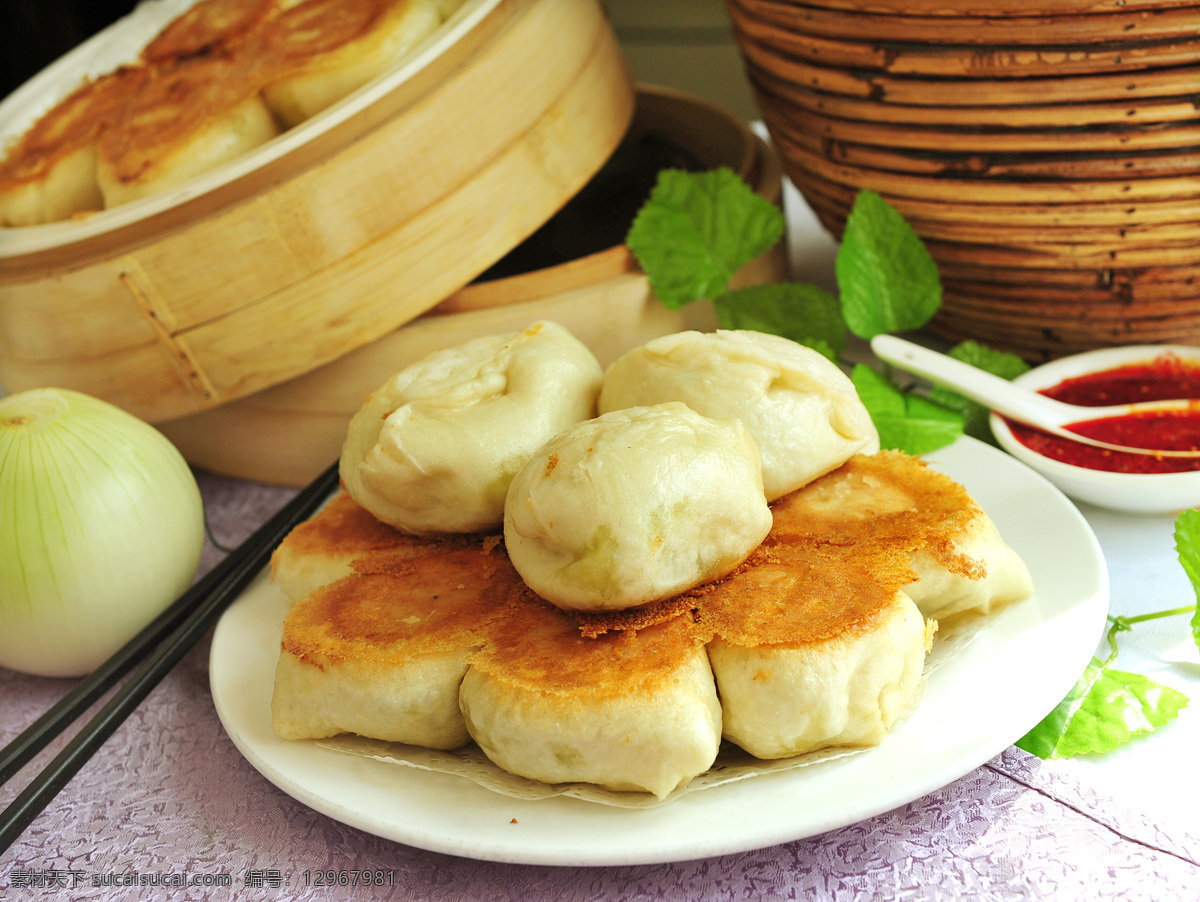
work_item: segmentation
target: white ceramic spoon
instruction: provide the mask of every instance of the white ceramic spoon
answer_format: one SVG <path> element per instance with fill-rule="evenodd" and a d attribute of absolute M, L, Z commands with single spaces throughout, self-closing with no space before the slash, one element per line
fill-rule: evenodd
<path fill-rule="evenodd" d="M 955 391 L 1010 419 L 1035 427 L 1045 432 L 1081 443 L 1110 450 L 1175 458 L 1200 458 L 1200 451 L 1164 451 L 1113 444 L 1086 437 L 1062 428 L 1069 424 L 1102 418 L 1123 416 L 1143 412 L 1187 409 L 1199 402 L 1186 400 L 1160 401 L 1101 407 L 1087 407 L 1068 404 L 1027 389 L 943 354 L 891 335 L 879 335 L 871 340 L 871 349 L 879 359 L 905 371 Z"/>

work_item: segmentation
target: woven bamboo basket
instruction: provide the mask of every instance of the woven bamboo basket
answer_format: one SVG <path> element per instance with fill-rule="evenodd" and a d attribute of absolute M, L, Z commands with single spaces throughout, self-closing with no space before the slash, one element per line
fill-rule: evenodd
<path fill-rule="evenodd" d="M 1154 341 L 1200 343 L 1200 110 L 1194 101 L 1200 80 L 1200 4 L 1178 0 L 983 0 L 966 4 L 952 0 L 726 0 L 734 31 L 768 129 L 790 176 L 823 224 L 838 237 L 859 189 L 877 190 L 913 224 L 940 266 L 946 291 L 942 310 L 930 328 L 950 339 L 974 338 L 1035 360 L 1112 344 Z"/>
<path fill-rule="evenodd" d="M 337 104 L 246 155 L 172 190 L 76 221 L 0 231 L 0 382 L 8 392 L 49 384 L 82 389 L 154 423 L 210 408 L 287 381 L 380 338 L 439 303 L 521 242 L 588 181 L 618 144 L 633 114 L 634 88 L 600 0 L 467 0 L 453 17 L 395 67 Z M 15 133 L 106 56 L 110 66 L 132 57 L 152 32 L 142 9 L 66 56 L 9 97 L 0 109 L 0 123 Z"/>
<path fill-rule="evenodd" d="M 206 411 L 157 424 L 192 463 L 208 470 L 264 482 L 304 485 L 338 456 L 350 418 L 360 408 L 363 397 L 403 367 L 437 349 L 456 345 L 479 336 L 518 330 L 539 319 L 554 319 L 575 333 L 605 365 L 630 348 L 658 336 L 686 328 L 712 328 L 711 312 L 704 304 L 671 312 L 656 299 L 627 247 L 618 244 L 572 260 L 517 274 L 473 282 L 451 295 L 427 313 L 378 340 L 292 380 Z M 782 165 L 778 155 L 735 116 L 694 96 L 645 84 L 638 88 L 636 109 L 626 144 L 648 133 L 660 133 L 687 151 L 698 165 L 709 168 L 729 166 L 766 199 L 781 205 Z M 786 242 L 781 240 L 769 253 L 736 273 L 735 285 L 777 281 L 787 278 Z"/>

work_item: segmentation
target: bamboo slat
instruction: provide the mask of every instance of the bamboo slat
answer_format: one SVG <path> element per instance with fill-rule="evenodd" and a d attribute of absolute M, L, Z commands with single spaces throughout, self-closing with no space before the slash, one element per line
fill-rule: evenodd
<path fill-rule="evenodd" d="M 795 0 L 791 6 L 854 12 L 878 13 L 919 17 L 956 17 L 968 12 L 975 16 L 1000 18 L 1069 13 L 1078 14 L 1101 14 L 1132 11 L 1152 11 L 1195 6 L 1194 0 L 1042 0 L 972 0 L 968 3 L 949 3 L 944 0 Z"/>
<path fill-rule="evenodd" d="M 796 142 L 819 137 L 896 149 L 924 150 L 935 149 L 949 153 L 1047 154 L 1102 152 L 1108 153 L 1184 149 L 1200 146 L 1200 120 L 1158 125 L 1061 126 L 1041 130 L 990 128 L 979 125 L 941 126 L 923 124 L 879 123 L 838 118 L 792 104 L 781 98 L 760 91 L 758 95 L 759 106 L 773 134 L 779 133 Z"/>
<path fill-rule="evenodd" d="M 1100 73 L 1076 71 L 1069 78 L 1063 73 L 1024 74 L 1020 79 L 975 76 L 963 78 L 923 77 L 913 74 L 882 73 L 815 63 L 799 59 L 752 40 L 742 40 L 741 47 L 747 64 L 775 78 L 777 85 L 790 85 L 808 91 L 921 107 L 995 107 L 1053 105 L 1059 108 L 1120 97 L 1135 100 L 1191 96 L 1200 80 L 1200 56 L 1193 45 L 1185 64 L 1140 70 Z"/>
<path fill-rule="evenodd" d="M 1080 12 L 1071 5 L 1048 4 L 1042 11 L 1034 3 L 1026 13 L 1014 8 L 1015 15 L 991 16 L 977 13 L 973 3 L 945 3 L 946 15 L 918 16 L 870 10 L 836 9 L 781 0 L 733 0 L 750 15 L 785 30 L 830 38 L 858 40 L 865 34 L 884 35 L 889 42 L 976 45 L 1056 45 L 1099 44 L 1117 35 L 1126 40 L 1187 40 L 1195 35 L 1195 4 L 1125 6 L 1106 12 Z"/>
<path fill-rule="evenodd" d="M 965 79 L 1055 77 L 1103 72 L 1128 72 L 1149 68 L 1191 64 L 1196 61 L 1200 43 L 1196 38 L 1168 42 L 1150 41 L 1123 41 L 1115 36 L 1102 43 L 1065 48 L 1017 45 L 980 47 L 952 45 L 907 44 L 874 40 L 842 40 L 805 33 L 786 31 L 753 17 L 735 0 L 727 4 L 733 24 L 743 45 L 753 44 L 797 60 L 841 68 L 907 75 L 950 77 Z"/>
<path fill-rule="evenodd" d="M 1183 123 L 1194 125 L 1200 118 L 1195 103 L 1185 96 L 1125 102 L 1121 99 L 1075 104 L 1044 103 L 993 107 L 979 104 L 967 106 L 919 106 L 828 94 L 778 79 L 750 63 L 748 71 L 753 87 L 771 96 L 781 98 L 802 109 L 831 117 L 878 124 L 934 126 L 965 128 L 1017 129 L 1027 131 L 1106 127 L 1143 127 Z"/>

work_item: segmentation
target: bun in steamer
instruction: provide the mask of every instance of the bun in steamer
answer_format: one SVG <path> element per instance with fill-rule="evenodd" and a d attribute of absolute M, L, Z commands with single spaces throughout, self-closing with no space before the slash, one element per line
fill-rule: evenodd
<path fill-rule="evenodd" d="M 138 91 L 123 104 L 119 113 L 98 136 L 96 177 L 107 208 L 155 194 L 234 159 L 277 136 L 279 128 L 258 91 L 254 64 L 243 58 L 212 55 L 188 58 L 142 82 Z"/>
<path fill-rule="evenodd" d="M 505 505 L 504 534 L 509 555 L 518 571 L 536 593 L 562 608 L 585 611 L 621 610 L 661 600 L 730 572 L 756 548 L 771 527 L 771 514 L 763 493 L 758 448 L 740 420 L 715 420 L 699 415 L 681 402 L 616 410 L 572 427 L 539 449 L 513 478 Z"/>
<path fill-rule="evenodd" d="M 685 332 L 664 336 L 626 353 L 607 368 L 599 402 L 599 412 L 679 400 L 703 415 L 721 419 L 741 418 L 760 447 L 766 499 L 773 500 L 838 467 L 853 454 L 878 451 L 878 434 L 851 381 L 834 363 L 815 351 L 781 337 L 758 332 L 730 330 L 711 333 Z"/>
<path fill-rule="evenodd" d="M 429 0 L 306 0 L 274 16 L 256 37 L 253 52 L 264 59 L 273 73 L 262 93 L 273 112 L 285 129 L 297 125 L 351 93 L 390 66 L 443 22 L 438 6 Z"/>
<path fill-rule="evenodd" d="M 147 78 L 147 71 L 136 67 L 124 67 L 95 80 L 87 80 L 47 113 L 8 150 L 0 167 L 0 226 L 16 227 L 36 225 L 69 219 L 77 214 L 103 208 L 104 201 L 96 174 L 96 140 L 106 126 L 113 120 L 128 97 L 138 91 Z"/>
<path fill-rule="evenodd" d="M 141 58 L 149 63 L 170 63 L 177 60 L 215 51 L 226 52 L 261 26 L 279 7 L 279 0 L 201 0 L 170 22 L 142 49 Z"/>
<path fill-rule="evenodd" d="M 413 534 L 480 531 L 499 527 L 503 520 L 505 496 L 512 477 L 539 446 L 569 426 L 593 416 L 603 370 L 589 349 L 560 325 L 543 320 L 520 332 L 474 339 L 459 347 L 438 351 L 401 371 L 369 396 L 364 406 L 351 420 L 340 460 L 341 481 L 354 499 L 383 522 Z"/>
<path fill-rule="evenodd" d="M 461 3 L 457 0 L 202 0 L 168 23 L 128 64 L 83 84 L 49 110 L 25 134 L 5 147 L 0 166 L 0 227 L 21 227 L 59 221 L 123 204 L 165 190 L 242 155 L 339 100 L 391 66 L 437 28 Z"/>

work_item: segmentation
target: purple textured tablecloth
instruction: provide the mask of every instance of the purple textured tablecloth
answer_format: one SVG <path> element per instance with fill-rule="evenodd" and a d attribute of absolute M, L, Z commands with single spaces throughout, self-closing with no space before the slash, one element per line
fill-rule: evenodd
<path fill-rule="evenodd" d="M 393 900 L 611 900 L 934 899 L 1037 900 L 1109 899 L 1195 902 L 1200 896 L 1200 840 L 1195 833 L 1161 828 L 1061 767 L 1051 767 L 1013 748 L 949 786 L 887 814 L 813 838 L 737 855 L 651 866 L 600 868 L 541 867 L 473 861 L 411 848 L 354 829 L 311 810 L 274 787 L 246 762 L 227 738 L 214 711 L 208 683 L 208 640 L 203 641 L 162 683 L 0 860 L 0 899 L 311 900 L 374 898 Z M 235 545 L 289 498 L 293 491 L 199 474 L 213 533 L 224 545 Z M 0 743 L 7 742 L 70 687 L 71 681 L 31 677 L 0 669 Z M 327 871 L 376 871 L 385 884 L 368 889 L 311 885 L 304 875 Z M 7 804 L 64 743 L 68 734 L 0 790 L 0 804 Z M 209 545 L 201 568 L 211 567 L 222 555 Z M 1184 781 L 1181 790 L 1196 795 L 1195 781 Z"/>

